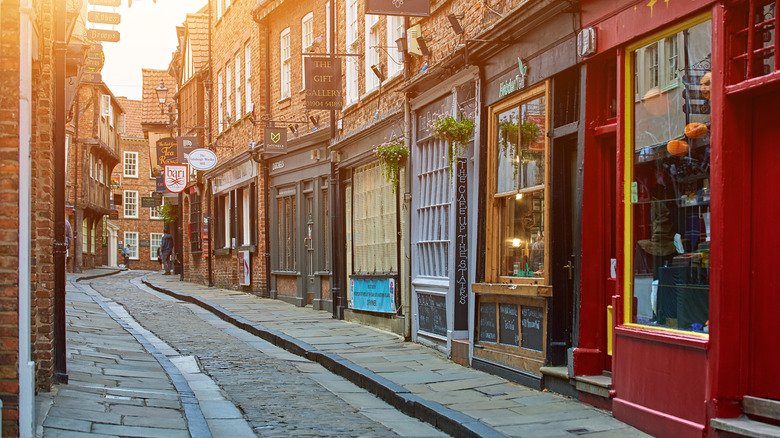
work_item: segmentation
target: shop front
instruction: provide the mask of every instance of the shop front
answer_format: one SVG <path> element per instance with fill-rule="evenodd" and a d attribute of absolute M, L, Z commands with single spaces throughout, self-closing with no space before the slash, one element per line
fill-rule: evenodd
<path fill-rule="evenodd" d="M 468 365 L 469 309 L 473 299 L 470 288 L 474 271 L 468 260 L 475 260 L 475 232 L 477 197 L 474 169 L 474 138 L 478 138 L 479 129 L 475 129 L 467 143 L 457 147 L 461 151 L 448 163 L 448 144 L 446 139 L 438 137 L 430 125 L 443 115 L 453 115 L 463 123 L 466 119 L 479 120 L 477 110 L 478 68 L 471 67 L 441 81 L 431 88 L 425 83 L 414 84 L 415 89 L 428 89 L 410 101 L 414 120 L 411 177 L 411 223 L 415 224 L 410 231 L 412 262 L 411 267 L 412 340 L 439 348 L 454 360 Z"/>
<path fill-rule="evenodd" d="M 764 261 L 778 239 L 768 228 L 776 204 L 755 190 L 768 184 L 768 163 L 777 163 L 778 154 L 767 146 L 778 128 L 768 121 L 775 112 L 780 80 L 774 48 L 778 47 L 776 1 L 670 3 L 666 7 L 626 1 L 617 8 L 596 1 L 583 3 L 583 27 L 594 31 L 599 40 L 598 52 L 587 61 L 589 92 L 585 120 L 593 128 L 585 143 L 599 169 L 611 175 L 609 159 L 615 157 L 613 184 L 585 170 L 585 216 L 593 215 L 616 228 L 614 245 L 599 231 L 589 242 L 604 239 L 592 248 L 583 246 L 583 258 L 596 270 L 582 282 L 583 298 L 593 316 L 604 314 L 601 304 L 613 305 L 606 313 L 615 319 L 605 344 L 585 330 L 598 325 L 592 319 L 580 327 L 581 351 L 575 350 L 575 374 L 593 374 L 603 367 L 612 370 L 611 404 L 615 417 L 657 436 L 716 436 L 723 430 L 743 434 L 729 419 L 745 413 L 757 415 L 744 422 L 761 421 L 752 406 L 780 406 L 780 393 L 772 370 L 779 359 L 776 349 L 765 348 L 780 324 L 767 310 L 777 305 L 776 288 L 768 285 L 771 269 Z M 614 202 L 607 197 L 589 194 L 596 188 L 615 195 Z M 610 101 L 597 96 L 615 96 L 615 111 Z"/>
<path fill-rule="evenodd" d="M 510 378 L 535 388 L 542 388 L 550 370 L 564 375 L 563 382 L 567 387 L 566 366 L 572 341 L 575 290 L 579 259 L 575 250 L 580 235 L 575 230 L 578 223 L 577 184 L 579 123 L 579 74 L 570 14 L 557 8 L 559 4 L 549 3 L 543 11 L 551 15 L 541 26 L 520 12 L 511 32 L 522 29 L 530 35 L 482 60 L 476 52 L 471 57 L 479 59 L 484 80 L 481 93 L 484 133 L 479 155 L 483 172 L 479 177 L 481 217 L 478 221 L 484 229 L 480 230 L 479 253 L 484 254 L 483 267 L 472 287 L 475 296 L 474 321 L 472 332 L 472 366 Z M 508 40 L 510 36 L 498 34 L 489 39 Z"/>
<path fill-rule="evenodd" d="M 404 293 L 405 288 L 403 280 L 407 275 L 403 250 L 405 238 L 404 194 L 407 190 L 405 165 L 400 164 L 397 184 L 380 162 L 374 149 L 392 139 L 403 138 L 403 114 L 396 112 L 375 123 L 371 126 L 343 138 L 333 146 L 334 152 L 340 159 L 337 169 L 341 191 L 339 197 L 344 200 L 337 215 L 343 218 L 343 244 L 344 276 L 345 280 L 343 287 L 344 319 L 381 328 L 403 336 L 407 334 L 408 297 Z M 340 228 L 333 235 L 339 242 Z"/>
<path fill-rule="evenodd" d="M 268 212 L 270 220 L 269 236 L 271 259 L 271 297 L 300 306 L 311 305 L 314 309 L 332 311 L 332 301 L 330 297 L 330 243 L 329 184 L 330 162 L 327 156 L 327 130 L 294 139 L 288 139 L 287 153 L 279 155 L 270 155 L 265 158 L 269 169 L 269 179 Z"/>
<path fill-rule="evenodd" d="M 259 292 L 265 284 L 264 271 L 265 256 L 258 242 L 258 186 L 262 186 L 258 176 L 257 165 L 251 158 L 251 154 L 247 151 L 234 156 L 206 174 L 211 186 L 211 217 L 208 221 L 208 235 L 213 246 L 212 251 L 211 275 L 214 285 L 234 289 Z"/>

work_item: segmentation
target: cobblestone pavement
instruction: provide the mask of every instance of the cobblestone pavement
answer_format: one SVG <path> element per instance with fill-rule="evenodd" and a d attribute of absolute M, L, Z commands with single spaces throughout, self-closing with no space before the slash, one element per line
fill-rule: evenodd
<path fill-rule="evenodd" d="M 221 389 L 226 398 L 235 405 L 258 436 L 369 436 L 374 437 L 401 436 L 442 436 L 441 432 L 426 424 L 402 414 L 366 391 L 331 373 L 321 366 L 276 347 L 225 322 L 199 307 L 176 300 L 146 287 L 138 279 L 145 271 L 126 271 L 121 274 L 89 280 L 89 285 L 102 296 L 119 304 L 144 328 L 163 340 L 184 357 L 193 356 L 200 367 Z M 213 430 L 217 420 L 209 419 L 209 424 Z M 201 406 L 209 406 L 210 401 L 200 401 Z"/>

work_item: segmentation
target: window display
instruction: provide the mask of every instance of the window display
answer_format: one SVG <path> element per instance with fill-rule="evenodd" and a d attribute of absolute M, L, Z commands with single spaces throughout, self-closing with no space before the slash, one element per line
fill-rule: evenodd
<path fill-rule="evenodd" d="M 710 197 L 711 29 L 710 20 L 703 21 L 684 30 L 666 35 L 632 50 L 629 54 L 634 81 L 632 138 L 634 152 L 627 157 L 632 160 L 633 174 L 626 175 L 630 186 L 630 211 L 627 216 L 633 236 L 633 251 L 626 256 L 633 259 L 633 323 L 701 333 L 708 333 L 710 234 Z"/>
<path fill-rule="evenodd" d="M 495 157 L 495 191 L 493 195 L 499 209 L 498 275 L 503 277 L 543 278 L 545 269 L 544 246 L 544 213 L 546 152 L 545 145 L 546 119 L 546 97 L 542 95 L 524 101 L 497 114 L 497 125 Z"/>

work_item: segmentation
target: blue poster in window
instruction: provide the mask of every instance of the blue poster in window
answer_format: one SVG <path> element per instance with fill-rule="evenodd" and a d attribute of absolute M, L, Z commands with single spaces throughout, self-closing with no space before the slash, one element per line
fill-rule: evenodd
<path fill-rule="evenodd" d="M 360 310 L 387 313 L 396 313 L 395 300 L 395 279 L 351 279 L 352 301 L 352 308 L 356 310 Z"/>

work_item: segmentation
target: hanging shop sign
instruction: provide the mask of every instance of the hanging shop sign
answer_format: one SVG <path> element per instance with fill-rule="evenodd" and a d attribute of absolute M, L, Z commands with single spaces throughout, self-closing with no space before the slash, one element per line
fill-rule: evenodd
<path fill-rule="evenodd" d="M 285 154 L 287 151 L 287 133 L 286 128 L 272 127 L 266 127 L 264 131 L 264 140 L 265 142 L 264 153 L 269 154 Z"/>
<path fill-rule="evenodd" d="M 156 177 L 156 192 L 160 192 L 161 193 L 166 191 L 164 181 L 164 179 L 162 175 Z"/>
<path fill-rule="evenodd" d="M 155 197 L 151 196 L 149 197 L 141 197 L 141 207 L 144 208 L 156 208 L 157 206 Z"/>
<path fill-rule="evenodd" d="M 164 167 L 164 183 L 167 190 L 173 193 L 180 193 L 186 188 L 188 172 L 188 166 L 185 164 L 166 164 Z"/>
<path fill-rule="evenodd" d="M 430 0 L 366 0 L 365 5 L 365 14 L 384 15 L 417 16 L 426 17 L 430 15 Z"/>
<path fill-rule="evenodd" d="M 81 82 L 85 84 L 98 84 L 102 83 L 102 75 L 99 73 L 91 73 L 83 72 L 81 78 Z"/>
<path fill-rule="evenodd" d="M 197 137 L 193 136 L 181 136 L 177 138 L 177 151 L 178 163 L 187 163 L 188 158 L 190 153 L 200 147 Z"/>
<path fill-rule="evenodd" d="M 456 208 L 455 217 L 456 221 L 455 232 L 456 245 L 455 262 L 455 293 L 454 316 L 454 330 L 468 330 L 468 287 L 469 283 L 468 262 L 468 197 L 467 160 L 463 158 L 457 158 L 455 189 L 456 193 Z"/>
<path fill-rule="evenodd" d="M 241 163 L 218 175 L 211 178 L 212 182 L 212 189 L 214 194 L 221 193 L 252 179 L 256 177 L 256 166 L 254 162 L 250 160 Z"/>
<path fill-rule="evenodd" d="M 395 279 L 351 279 L 352 301 L 352 309 L 359 310 L 387 313 L 395 313 Z"/>
<path fill-rule="evenodd" d="M 117 187 L 121 186 L 121 183 L 122 173 L 118 172 L 115 172 L 111 174 L 111 178 L 110 185 L 113 187 Z"/>
<path fill-rule="evenodd" d="M 88 3 L 92 5 L 101 6 L 119 7 L 121 4 L 121 0 L 89 0 Z"/>
<path fill-rule="evenodd" d="M 204 171 L 209 170 L 215 167 L 217 163 L 217 155 L 212 151 L 205 148 L 199 148 L 190 152 L 187 159 L 189 163 L 194 169 Z"/>
<path fill-rule="evenodd" d="M 120 34 L 118 31 L 103 29 L 87 29 L 87 38 L 93 41 L 116 42 L 120 41 Z"/>
<path fill-rule="evenodd" d="M 304 61 L 306 100 L 306 109 L 313 109 L 341 110 L 343 105 L 343 93 L 341 79 L 341 61 L 332 58 L 318 57 L 306 57 Z"/>
<path fill-rule="evenodd" d="M 177 138 L 167 137 L 157 140 L 156 144 L 157 160 L 156 164 L 161 167 L 168 164 L 177 164 Z"/>
<path fill-rule="evenodd" d="M 89 11 L 87 15 L 87 19 L 89 22 L 101 24 L 118 25 L 121 21 L 121 16 L 119 13 L 99 11 Z"/>

